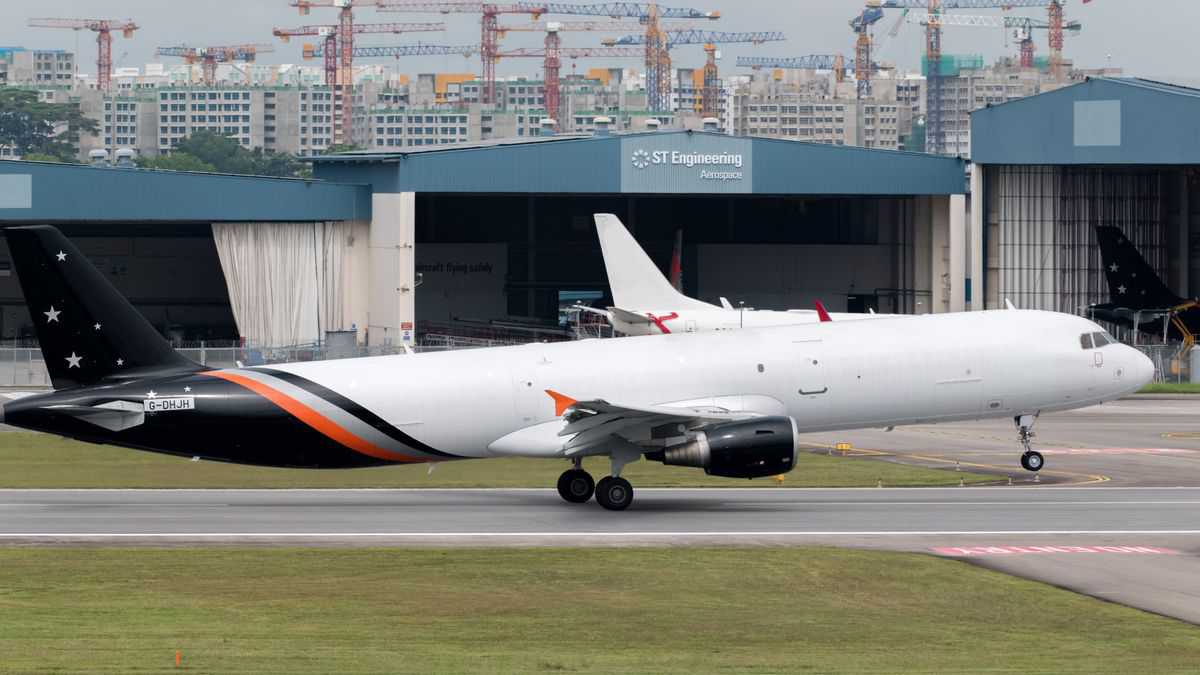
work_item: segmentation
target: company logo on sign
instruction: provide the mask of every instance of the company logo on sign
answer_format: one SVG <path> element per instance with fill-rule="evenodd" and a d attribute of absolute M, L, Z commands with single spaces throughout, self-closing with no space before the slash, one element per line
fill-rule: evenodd
<path fill-rule="evenodd" d="M 690 169 L 701 167 L 700 178 L 704 180 L 729 181 L 741 181 L 744 177 L 743 168 L 746 162 L 742 153 L 702 153 L 660 150 L 652 151 L 637 148 L 632 155 L 633 166 L 640 170 L 652 167 L 681 167 Z"/>

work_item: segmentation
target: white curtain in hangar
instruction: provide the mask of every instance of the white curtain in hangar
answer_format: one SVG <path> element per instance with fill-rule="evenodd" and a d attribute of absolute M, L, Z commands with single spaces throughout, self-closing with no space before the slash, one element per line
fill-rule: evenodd
<path fill-rule="evenodd" d="M 309 222 L 305 223 L 213 223 L 214 239 L 226 280 L 233 312 L 241 336 L 251 345 L 259 347 L 281 347 L 313 343 L 324 339 L 325 330 L 347 330 L 343 288 L 352 224 L 345 222 Z"/>

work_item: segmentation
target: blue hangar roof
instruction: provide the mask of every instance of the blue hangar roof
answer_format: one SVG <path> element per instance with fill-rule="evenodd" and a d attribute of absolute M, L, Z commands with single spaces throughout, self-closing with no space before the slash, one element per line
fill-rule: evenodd
<path fill-rule="evenodd" d="M 272 222 L 335 220 L 369 220 L 371 216 L 370 188 L 364 185 L 333 184 L 324 181 L 106 167 L 5 160 L 0 160 L 0 221 L 37 222 Z"/>
<path fill-rule="evenodd" d="M 315 175 L 326 180 L 372 184 L 374 192 L 504 193 L 683 194 L 941 195 L 966 193 L 963 160 L 915 153 L 759 138 L 737 137 L 702 131 L 668 131 L 612 135 L 561 135 L 467 144 L 405 148 L 403 152 L 362 152 L 313 158 Z"/>
<path fill-rule="evenodd" d="M 981 164 L 1041 165 L 1160 165 L 1200 164 L 1200 90 L 1138 79 L 1114 78 L 1093 78 L 1084 82 L 1047 93 L 974 111 L 971 122 L 972 160 Z"/>

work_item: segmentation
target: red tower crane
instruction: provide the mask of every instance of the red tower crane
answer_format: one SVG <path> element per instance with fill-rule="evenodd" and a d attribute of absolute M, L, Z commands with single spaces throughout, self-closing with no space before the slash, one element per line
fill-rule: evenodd
<path fill-rule="evenodd" d="M 544 23 L 536 22 L 515 25 L 499 26 L 498 31 L 501 36 L 509 32 L 546 32 L 545 48 L 546 60 L 544 64 L 545 78 L 545 98 L 548 117 L 558 120 L 561 97 L 560 62 L 561 32 L 603 32 L 624 33 L 639 32 L 644 29 L 640 22 L 613 20 L 614 21 L 569 21 Z M 689 25 L 682 23 L 661 24 L 660 30 L 682 31 L 687 30 Z"/>
<path fill-rule="evenodd" d="M 97 65 L 98 71 L 97 79 L 98 87 L 101 91 L 107 93 L 111 87 L 112 59 L 111 45 L 112 41 L 112 30 L 120 31 L 125 38 L 130 38 L 139 27 L 131 20 L 87 19 L 33 18 L 27 23 L 31 27 L 36 27 L 81 30 L 90 30 L 97 33 L 98 55 Z"/>
<path fill-rule="evenodd" d="M 529 14 L 536 19 L 547 14 L 598 16 L 614 18 L 636 18 L 645 29 L 646 43 L 645 51 L 648 85 L 653 101 L 669 100 L 669 79 L 670 61 L 659 19 L 718 19 L 721 14 L 688 8 L 662 7 L 655 3 L 621 2 L 607 2 L 591 4 L 576 4 L 553 2 L 522 2 L 503 4 L 449 0 L 442 2 L 425 2 L 418 0 L 376 0 L 374 4 L 383 12 L 420 12 L 439 11 L 445 13 L 478 13 L 482 15 L 482 31 L 480 49 L 482 64 L 482 103 L 495 104 L 496 77 L 495 73 L 496 63 L 499 58 L 499 36 L 505 31 L 498 24 L 497 15 L 508 13 Z M 311 2 L 328 2 L 333 0 L 307 0 Z M 665 90 L 665 97 L 660 93 Z"/>
<path fill-rule="evenodd" d="M 335 143 L 346 143 L 351 140 L 353 119 L 353 62 L 355 29 L 353 11 L 354 7 L 379 6 L 387 0 L 293 0 L 291 5 L 297 7 L 302 15 L 308 15 L 313 7 L 334 8 L 339 9 L 339 18 L 334 31 L 330 35 L 326 35 L 325 66 L 327 83 L 331 73 L 335 73 L 334 82 L 329 84 L 340 94 L 340 126 L 336 125 L 334 129 Z"/>
<path fill-rule="evenodd" d="M 215 83 L 218 64 L 237 61 L 248 62 L 254 62 L 258 53 L 273 52 L 274 48 L 268 44 L 248 44 L 233 46 L 201 47 L 180 46 L 172 47 L 159 47 L 156 51 L 157 56 L 170 56 L 183 58 L 187 64 L 201 63 L 204 83 L 211 86 Z M 250 76 L 247 70 L 247 81 Z"/>

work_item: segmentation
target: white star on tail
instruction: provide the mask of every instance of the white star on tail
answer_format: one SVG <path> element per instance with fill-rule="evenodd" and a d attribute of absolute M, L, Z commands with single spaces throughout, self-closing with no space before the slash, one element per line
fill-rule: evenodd
<path fill-rule="evenodd" d="M 190 386 L 185 386 L 184 390 L 185 392 L 186 393 L 190 393 L 192 390 Z"/>
<path fill-rule="evenodd" d="M 120 358 L 116 359 L 116 364 L 119 368 L 120 367 L 124 365 L 124 360 Z"/>
<path fill-rule="evenodd" d="M 82 357 L 76 355 L 73 351 L 70 357 L 65 357 L 65 359 L 68 363 L 68 368 L 81 368 L 80 364 Z"/>
<path fill-rule="evenodd" d="M 1117 288 L 1119 294 L 1125 294 L 1127 289 L 1126 286 L 1122 285 Z"/>
<path fill-rule="evenodd" d="M 101 330 L 102 326 L 103 325 L 99 323 L 95 323 L 94 326 L 94 330 L 98 331 Z"/>
<path fill-rule="evenodd" d="M 156 397 L 157 395 L 156 391 L 150 390 L 146 395 L 147 398 L 152 399 Z"/>
<path fill-rule="evenodd" d="M 47 323 L 52 322 L 59 322 L 59 316 L 62 312 L 58 310 L 57 311 L 52 305 L 48 311 L 43 313 L 47 318 Z"/>
<path fill-rule="evenodd" d="M 1115 263 L 1108 268 L 1111 272 L 1115 273 L 1119 270 L 1119 266 Z"/>
<path fill-rule="evenodd" d="M 67 259 L 67 254 L 61 250 L 57 253 L 56 257 L 58 261 L 59 262 L 63 262 Z"/>

